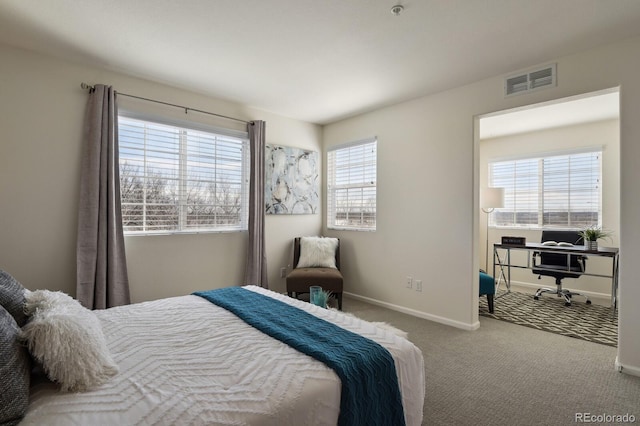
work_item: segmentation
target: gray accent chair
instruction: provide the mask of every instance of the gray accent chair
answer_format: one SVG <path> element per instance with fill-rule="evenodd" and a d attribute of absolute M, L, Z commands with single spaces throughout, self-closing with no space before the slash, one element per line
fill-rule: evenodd
<path fill-rule="evenodd" d="M 324 291 L 331 291 L 333 296 L 337 300 L 339 310 L 342 310 L 343 277 L 340 271 L 340 243 L 339 239 L 335 254 L 335 263 L 337 269 L 320 267 L 296 268 L 299 262 L 301 250 L 300 241 L 300 237 L 296 237 L 294 240 L 293 270 L 286 276 L 286 288 L 287 294 L 291 297 L 297 298 L 301 294 L 310 293 L 310 286 L 321 286 Z"/>

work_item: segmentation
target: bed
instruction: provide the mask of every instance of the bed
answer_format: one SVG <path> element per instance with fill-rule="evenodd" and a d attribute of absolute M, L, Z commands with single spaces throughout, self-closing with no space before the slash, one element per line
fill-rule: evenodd
<path fill-rule="evenodd" d="M 21 425 L 86 425 L 90 424 L 113 425 L 237 424 L 254 425 L 338 425 L 341 402 L 341 380 L 331 368 L 249 325 L 230 311 L 196 295 L 186 295 L 92 312 L 98 319 L 111 355 L 120 372 L 97 388 L 83 392 L 60 392 L 58 385 L 46 380 L 32 383 L 28 408 Z M 298 308 L 310 314 L 374 341 L 386 349 L 393 357 L 406 425 L 421 425 L 425 387 L 423 358 L 419 349 L 409 341 L 390 330 L 334 310 L 325 309 L 255 286 L 244 286 L 243 289 Z"/>

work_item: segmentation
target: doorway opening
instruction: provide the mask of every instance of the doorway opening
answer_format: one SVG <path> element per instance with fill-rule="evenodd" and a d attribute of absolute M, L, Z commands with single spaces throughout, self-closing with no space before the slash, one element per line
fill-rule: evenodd
<path fill-rule="evenodd" d="M 488 188 L 501 186 L 496 170 L 497 164 L 537 164 L 527 159 L 543 159 L 585 152 L 599 152 L 598 199 L 585 209 L 575 208 L 576 201 L 565 193 L 557 198 L 571 200 L 573 211 L 564 200 L 551 208 L 550 183 L 544 181 L 540 170 L 512 174 L 512 180 L 502 190 L 504 194 L 503 204 L 494 209 L 479 210 L 477 254 L 480 267 L 492 275 L 494 268 L 494 243 L 500 244 L 503 236 L 518 237 L 532 243 L 540 243 L 543 228 L 579 229 L 583 228 L 575 218 L 585 214 L 581 210 L 595 210 L 598 226 L 610 232 L 610 237 L 600 244 L 619 248 L 620 224 L 620 162 L 619 87 L 600 91 L 483 115 L 475 120 L 475 140 L 478 159 L 478 191 L 481 201 Z M 586 295 L 598 308 L 611 306 L 612 279 L 584 276 L 563 280 L 563 287 Z M 530 268 L 512 268 L 510 278 L 510 291 L 525 295 L 530 300 L 540 287 L 556 287 L 553 277 L 537 277 Z M 602 276 L 611 275 L 611 263 L 610 259 L 588 258 L 588 271 L 597 274 L 602 270 Z M 498 283 L 495 305 L 499 310 L 500 300 L 507 292 L 504 278 L 496 272 Z M 511 252 L 512 264 L 531 262 L 529 251 Z M 541 305 L 557 302 L 555 295 L 546 294 L 535 301 Z M 576 306 L 585 304 L 585 300 L 577 297 L 567 312 Z M 518 180 L 533 179 L 529 186 L 521 184 Z M 546 192 L 535 188 L 546 186 Z M 562 226 L 562 220 L 570 219 Z M 555 216 L 560 222 L 553 222 Z"/>

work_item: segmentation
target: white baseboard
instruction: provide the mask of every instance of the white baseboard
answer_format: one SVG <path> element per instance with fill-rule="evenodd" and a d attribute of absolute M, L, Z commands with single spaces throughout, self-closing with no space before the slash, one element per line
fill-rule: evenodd
<path fill-rule="evenodd" d="M 618 357 L 616 357 L 615 362 L 615 367 L 618 372 L 624 373 L 629 375 L 638 376 L 640 377 L 640 369 L 639 367 L 631 366 L 627 366 L 619 362 Z"/>
<path fill-rule="evenodd" d="M 344 296 L 369 303 L 420 318 L 455 327 L 460 329 L 469 330 L 469 331 L 478 329 L 481 323 L 477 322 L 471 324 L 465 323 L 434 315 L 429 314 L 409 308 L 405 307 L 358 295 L 352 293 L 344 292 Z"/>

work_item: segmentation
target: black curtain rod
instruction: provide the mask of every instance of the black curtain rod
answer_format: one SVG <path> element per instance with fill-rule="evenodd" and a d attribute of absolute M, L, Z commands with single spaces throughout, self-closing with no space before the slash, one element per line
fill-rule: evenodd
<path fill-rule="evenodd" d="M 119 92 L 115 92 L 119 95 L 146 101 L 165 105 L 180 108 L 185 110 L 185 113 L 192 111 L 204 114 L 210 115 L 248 124 L 254 124 L 254 121 L 247 121 L 240 119 L 206 111 L 175 104 L 165 102 L 123 93 Z M 80 87 L 85 90 L 93 91 L 95 87 L 83 82 Z"/>

